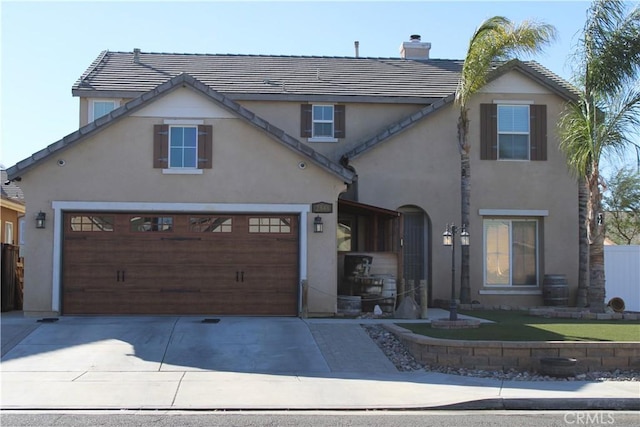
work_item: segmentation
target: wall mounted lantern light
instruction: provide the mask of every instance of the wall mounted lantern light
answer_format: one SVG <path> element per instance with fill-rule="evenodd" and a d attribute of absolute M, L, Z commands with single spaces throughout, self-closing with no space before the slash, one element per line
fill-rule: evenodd
<path fill-rule="evenodd" d="M 35 218 L 36 226 L 37 229 L 45 229 L 46 215 L 44 212 L 40 211 L 39 211 Z"/>
<path fill-rule="evenodd" d="M 470 235 L 466 229 L 466 225 L 463 225 L 461 230 L 453 224 L 447 224 L 445 232 L 443 234 L 443 246 L 452 246 L 452 270 L 451 291 L 450 312 L 449 320 L 453 321 L 457 320 L 457 302 L 455 296 L 455 236 L 460 230 L 460 242 L 462 246 L 469 246 Z"/>
<path fill-rule="evenodd" d="M 322 233 L 323 231 L 323 224 L 322 219 L 319 215 L 315 217 L 313 225 L 314 225 L 314 233 Z"/>

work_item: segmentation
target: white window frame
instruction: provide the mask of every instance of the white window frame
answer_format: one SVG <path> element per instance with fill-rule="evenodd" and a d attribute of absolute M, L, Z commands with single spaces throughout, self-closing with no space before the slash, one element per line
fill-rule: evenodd
<path fill-rule="evenodd" d="M 526 108 L 527 112 L 527 117 L 530 118 L 531 114 L 529 103 L 507 102 L 497 104 L 497 118 L 496 116 L 497 124 L 496 123 L 497 131 L 497 160 L 502 161 L 530 161 L 531 139 L 531 134 L 530 121 L 527 122 L 528 130 L 527 132 L 519 132 L 515 131 L 505 132 L 500 131 L 500 107 L 521 108 Z M 526 135 L 527 137 L 526 158 L 519 159 L 503 158 L 500 157 L 500 135 Z"/>
<path fill-rule="evenodd" d="M 314 142 L 336 142 L 339 140 L 334 137 L 335 133 L 335 106 L 332 104 L 312 104 L 311 125 L 311 130 L 312 136 L 307 141 Z M 330 123 L 332 128 L 331 132 L 331 136 L 315 136 L 315 123 Z M 315 107 L 330 107 L 332 112 L 330 120 L 322 119 L 315 119 Z"/>
<path fill-rule="evenodd" d="M 168 151 L 168 163 L 169 169 L 174 170 L 193 170 L 198 169 L 198 126 L 192 125 L 177 124 L 169 126 L 168 144 L 169 144 Z M 194 166 L 171 166 L 172 162 L 172 148 L 171 144 L 172 136 L 172 131 L 179 128 L 180 129 L 190 128 L 195 130 L 195 162 Z M 185 149 L 185 148 L 183 144 L 182 149 L 183 154 Z M 184 154 L 183 159 L 184 161 Z"/>
<path fill-rule="evenodd" d="M 484 287 L 494 289 L 504 289 L 525 290 L 538 289 L 540 285 L 540 219 L 532 217 L 490 217 L 488 218 L 483 218 L 483 281 Z M 512 252 L 513 232 L 512 222 L 532 222 L 536 224 L 535 233 L 535 243 L 536 285 L 513 285 L 513 256 Z M 509 269 L 510 275 L 508 284 L 489 284 L 487 278 L 488 274 L 487 267 L 487 245 L 488 241 L 487 232 L 487 221 L 509 221 L 509 241 L 508 245 L 509 251 Z"/>
<path fill-rule="evenodd" d="M 91 99 L 89 102 L 89 122 L 93 122 L 94 121 L 102 116 L 95 117 L 95 104 L 97 103 L 101 103 L 112 102 L 113 104 L 113 108 L 111 111 L 115 110 L 115 109 L 119 108 L 120 104 L 120 100 L 118 99 L 114 99 L 101 98 L 97 99 Z"/>
<path fill-rule="evenodd" d="M 5 221 L 4 236 L 4 243 L 9 244 L 14 244 L 14 226 L 13 222 Z"/>
<path fill-rule="evenodd" d="M 169 167 L 162 170 L 162 174 L 169 175 L 198 175 L 203 174 L 203 169 L 199 168 L 197 163 L 198 147 L 198 125 L 203 125 L 205 120 L 195 119 L 165 119 L 162 123 L 169 125 L 168 145 L 167 149 L 168 156 L 167 165 L 170 165 L 171 148 L 170 144 L 171 132 L 172 127 L 196 127 L 196 166 L 184 168 L 176 167 Z"/>

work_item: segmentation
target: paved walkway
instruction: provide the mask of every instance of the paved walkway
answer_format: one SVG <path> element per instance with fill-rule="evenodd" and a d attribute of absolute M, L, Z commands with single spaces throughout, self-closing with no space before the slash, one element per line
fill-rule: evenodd
<path fill-rule="evenodd" d="M 399 373 L 358 324 L 362 320 L 222 317 L 219 323 L 203 323 L 199 317 L 62 317 L 56 323 L 41 323 L 9 312 L 2 315 L 1 409 L 354 409 L 410 408 L 521 409 L 640 409 L 640 384 L 629 382 L 514 382 L 422 372 Z"/>

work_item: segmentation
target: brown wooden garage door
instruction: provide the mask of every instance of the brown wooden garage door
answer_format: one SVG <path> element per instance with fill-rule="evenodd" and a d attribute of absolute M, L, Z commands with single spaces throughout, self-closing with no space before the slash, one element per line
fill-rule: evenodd
<path fill-rule="evenodd" d="M 294 215 L 265 215 L 122 213 L 64 213 L 63 271 L 63 313 L 68 314 L 224 314 L 247 315 L 297 315 L 298 299 L 298 217 Z"/>

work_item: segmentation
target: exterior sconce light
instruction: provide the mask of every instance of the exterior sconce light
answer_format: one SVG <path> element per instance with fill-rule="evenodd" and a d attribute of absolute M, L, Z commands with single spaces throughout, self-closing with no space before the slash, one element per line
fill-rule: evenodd
<path fill-rule="evenodd" d="M 460 235 L 461 245 L 464 246 L 469 246 L 470 241 L 470 237 L 465 225 L 463 225 L 462 228 Z"/>
<path fill-rule="evenodd" d="M 36 228 L 39 229 L 44 229 L 45 227 L 46 215 L 44 212 L 40 211 L 39 212 L 35 218 L 36 224 Z"/>
<path fill-rule="evenodd" d="M 315 217 L 313 225 L 314 227 L 314 233 L 322 233 L 323 231 L 323 224 L 322 219 L 319 215 Z"/>
<path fill-rule="evenodd" d="M 469 246 L 470 236 L 466 229 L 466 225 L 463 225 L 461 230 L 453 224 L 447 224 L 445 232 L 443 234 L 443 246 L 452 246 L 452 267 L 451 290 L 450 313 L 449 320 L 453 321 L 457 320 L 457 304 L 455 296 L 455 236 L 460 230 L 460 242 L 462 246 Z"/>

